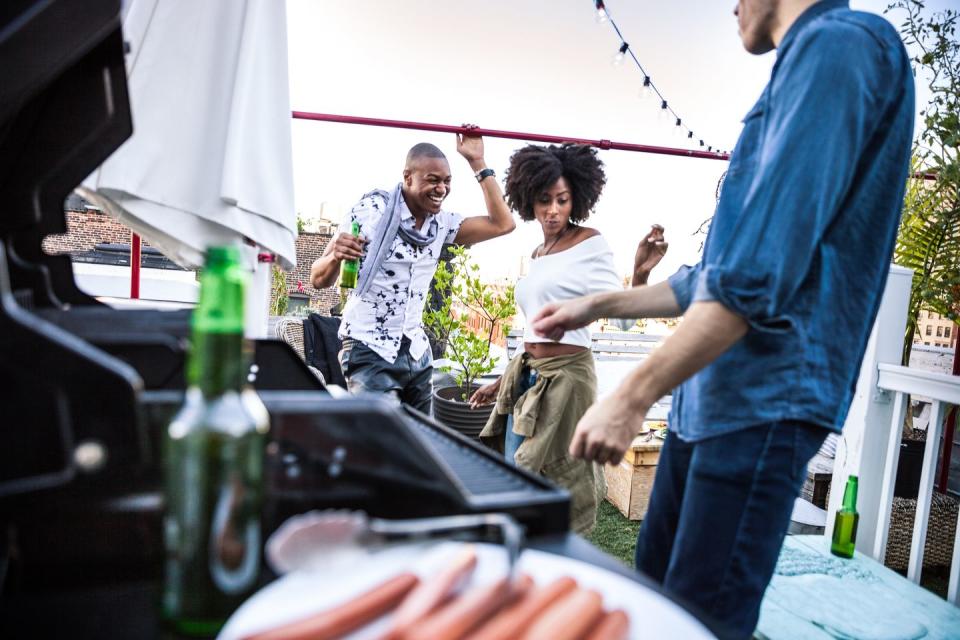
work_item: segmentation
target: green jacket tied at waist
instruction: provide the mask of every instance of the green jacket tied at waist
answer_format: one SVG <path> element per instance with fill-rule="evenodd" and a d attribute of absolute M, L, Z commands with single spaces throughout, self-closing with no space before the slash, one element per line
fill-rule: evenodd
<path fill-rule="evenodd" d="M 594 525 L 598 505 L 605 495 L 605 484 L 600 466 L 570 457 L 568 448 L 579 420 L 596 399 L 596 376 L 593 358 L 589 349 L 575 354 L 535 359 L 525 352 L 511 359 L 502 377 L 495 408 L 479 437 L 484 443 L 502 452 L 507 416 L 512 413 L 514 420 L 514 432 L 525 437 L 515 456 L 516 465 L 544 476 L 568 490 L 571 495 L 571 528 L 578 533 L 588 532 Z M 521 374 L 526 367 L 537 371 L 536 383 L 525 393 L 517 398 Z"/>

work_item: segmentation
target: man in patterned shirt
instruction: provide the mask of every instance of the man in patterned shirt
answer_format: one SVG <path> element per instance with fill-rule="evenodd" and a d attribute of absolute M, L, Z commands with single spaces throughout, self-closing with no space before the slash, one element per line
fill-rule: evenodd
<path fill-rule="evenodd" d="M 440 208 L 451 189 L 451 171 L 445 156 L 435 145 L 420 142 L 407 153 L 402 182 L 390 191 L 377 190 L 365 195 L 352 209 L 348 222 L 360 224 L 359 238 L 340 232 L 310 269 L 313 287 L 324 288 L 335 284 L 342 260 L 361 259 L 357 286 L 344 308 L 339 335 L 343 341 L 341 365 L 351 391 L 394 392 L 401 401 L 429 414 L 431 402 L 432 355 L 420 320 L 443 244 L 450 243 L 470 245 L 507 234 L 516 227 L 493 172 L 486 167 L 482 137 L 457 134 L 457 151 L 467 160 L 483 192 L 488 215 L 467 218 Z"/>

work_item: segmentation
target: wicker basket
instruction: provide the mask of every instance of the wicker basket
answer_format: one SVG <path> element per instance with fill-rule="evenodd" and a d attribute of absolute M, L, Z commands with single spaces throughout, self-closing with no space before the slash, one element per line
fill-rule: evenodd
<path fill-rule="evenodd" d="M 290 345 L 294 349 L 301 359 L 305 358 L 304 349 L 304 331 L 302 318 L 286 317 L 280 317 L 275 326 L 275 333 L 278 338 Z"/>
<path fill-rule="evenodd" d="M 933 495 L 924 550 L 923 567 L 950 567 L 951 563 L 958 516 L 958 500 L 951 496 L 934 491 Z M 909 561 L 917 500 L 895 497 L 892 505 L 891 518 L 885 562 L 890 569 L 905 571 Z"/>

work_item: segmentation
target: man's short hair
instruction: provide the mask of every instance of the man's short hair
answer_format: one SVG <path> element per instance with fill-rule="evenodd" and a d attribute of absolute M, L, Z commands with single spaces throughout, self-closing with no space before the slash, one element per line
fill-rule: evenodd
<path fill-rule="evenodd" d="M 405 163 L 405 167 L 408 168 L 417 160 L 421 158 L 441 158 L 446 160 L 445 154 L 436 146 L 430 143 L 423 142 L 415 145 L 408 152 Z"/>

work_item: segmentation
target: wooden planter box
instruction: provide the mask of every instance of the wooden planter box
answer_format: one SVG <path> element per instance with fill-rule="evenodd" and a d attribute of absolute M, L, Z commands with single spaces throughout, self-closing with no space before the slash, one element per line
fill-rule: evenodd
<path fill-rule="evenodd" d="M 616 467 L 608 465 L 603 467 L 607 485 L 607 499 L 613 504 L 630 520 L 642 520 L 646 513 L 663 440 L 655 437 L 652 431 L 635 438 L 623 459 Z"/>

